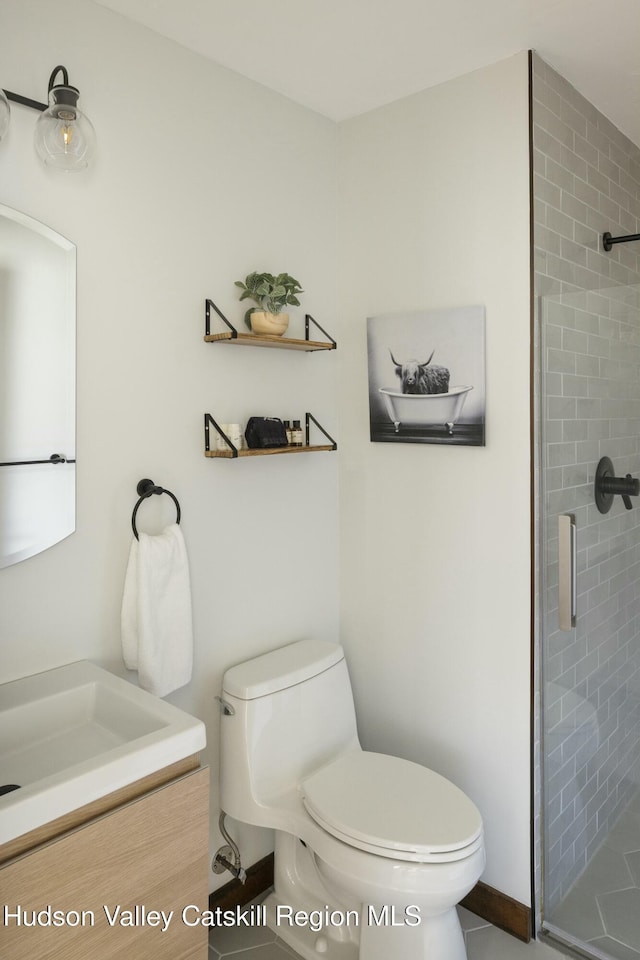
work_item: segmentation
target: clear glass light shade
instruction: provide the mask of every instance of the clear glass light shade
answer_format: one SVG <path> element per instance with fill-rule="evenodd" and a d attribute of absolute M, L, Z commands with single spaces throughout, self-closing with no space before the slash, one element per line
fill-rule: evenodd
<path fill-rule="evenodd" d="M 0 141 L 5 136 L 9 128 L 10 116 L 10 108 L 9 103 L 3 90 L 0 88 Z"/>
<path fill-rule="evenodd" d="M 34 143 L 36 150 L 41 160 L 47 165 L 67 171 L 76 171 L 86 168 L 95 151 L 96 140 L 94 128 L 89 120 L 77 107 L 78 92 L 74 87 L 60 86 L 52 89 L 49 95 L 49 108 L 40 115 L 36 124 Z"/>

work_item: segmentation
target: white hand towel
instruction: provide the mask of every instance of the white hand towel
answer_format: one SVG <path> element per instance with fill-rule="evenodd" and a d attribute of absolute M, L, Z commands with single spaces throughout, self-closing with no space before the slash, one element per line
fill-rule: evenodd
<path fill-rule="evenodd" d="M 121 620 L 123 658 L 128 669 L 138 671 L 138 680 L 141 687 L 160 697 L 188 683 L 192 675 L 193 641 L 189 570 L 185 544 L 178 524 L 173 524 L 157 537 L 141 533 L 138 540 L 132 540 L 124 587 Z"/>

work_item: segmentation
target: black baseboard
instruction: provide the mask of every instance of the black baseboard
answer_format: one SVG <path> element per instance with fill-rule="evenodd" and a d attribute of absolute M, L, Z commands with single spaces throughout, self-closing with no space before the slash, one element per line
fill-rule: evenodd
<path fill-rule="evenodd" d="M 461 901 L 461 905 L 493 925 L 502 929 L 525 942 L 529 942 L 531 938 L 531 909 L 503 893 L 479 881 L 471 892 Z"/>

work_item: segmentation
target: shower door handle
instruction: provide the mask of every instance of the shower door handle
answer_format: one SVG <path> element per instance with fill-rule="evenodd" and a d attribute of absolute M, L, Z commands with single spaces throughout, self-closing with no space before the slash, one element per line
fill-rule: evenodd
<path fill-rule="evenodd" d="M 558 516 L 558 564 L 559 568 L 558 585 L 558 623 L 561 630 L 570 631 L 576 626 L 577 602 L 577 532 L 575 515 L 567 514 Z"/>

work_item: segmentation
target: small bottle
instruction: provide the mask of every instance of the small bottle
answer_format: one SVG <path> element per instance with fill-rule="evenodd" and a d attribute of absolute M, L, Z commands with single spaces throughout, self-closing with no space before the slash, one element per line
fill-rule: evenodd
<path fill-rule="evenodd" d="M 285 419 L 284 424 L 286 435 L 288 445 L 293 445 L 292 433 L 291 422 Z"/>
<path fill-rule="evenodd" d="M 302 432 L 300 420 L 293 420 L 292 437 L 292 445 L 298 447 L 303 446 Z"/>

